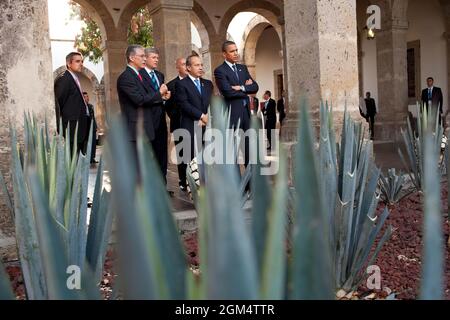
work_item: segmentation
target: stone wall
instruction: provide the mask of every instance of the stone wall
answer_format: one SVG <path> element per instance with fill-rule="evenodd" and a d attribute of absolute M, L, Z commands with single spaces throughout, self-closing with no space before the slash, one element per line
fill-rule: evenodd
<path fill-rule="evenodd" d="M 0 169 L 10 183 L 10 157 L 11 150 L 9 132 L 10 123 L 16 126 L 20 134 L 23 123 L 23 113 L 29 111 L 34 112 L 41 121 L 46 115 L 49 120 L 54 120 L 54 102 L 52 65 L 48 23 L 47 2 L 40 0 L 1 0 L 0 5 Z M 2 198 L 0 202 L 0 239 L 3 244 L 5 237 L 13 234 L 13 227 Z M 49 121 L 49 125 L 55 125 L 55 121 Z"/>

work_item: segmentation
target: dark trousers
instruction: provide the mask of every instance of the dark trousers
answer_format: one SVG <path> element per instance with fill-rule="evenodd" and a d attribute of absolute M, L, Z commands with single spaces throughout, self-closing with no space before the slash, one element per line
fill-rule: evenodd
<path fill-rule="evenodd" d="M 186 174 L 187 164 L 182 162 L 183 154 L 183 150 L 179 147 L 183 140 L 183 137 L 180 136 L 175 142 L 176 153 L 177 159 L 177 167 L 179 180 L 179 184 L 183 186 L 187 186 Z"/>
<path fill-rule="evenodd" d="M 167 141 L 168 137 L 167 129 L 167 125 L 165 117 L 165 114 L 163 114 L 164 118 L 161 118 L 159 125 L 155 132 L 155 139 L 151 142 L 155 156 L 161 169 L 161 172 L 165 182 L 166 181 L 168 157 L 167 155 L 168 145 Z"/>
<path fill-rule="evenodd" d="M 271 120 L 272 121 L 267 120 L 269 121 L 266 121 L 266 133 L 269 144 L 270 149 L 271 148 L 273 147 L 272 142 L 272 129 L 273 131 L 276 127 L 276 120 L 275 122 Z"/>
<path fill-rule="evenodd" d="M 367 116 L 369 123 L 369 127 L 371 139 L 374 139 L 374 127 L 375 119 L 375 115 L 369 115 Z"/>

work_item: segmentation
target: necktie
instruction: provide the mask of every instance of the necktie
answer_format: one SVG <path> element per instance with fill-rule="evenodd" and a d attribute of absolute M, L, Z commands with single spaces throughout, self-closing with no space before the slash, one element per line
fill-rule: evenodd
<path fill-rule="evenodd" d="M 428 90 L 428 100 L 432 100 L 432 91 L 430 87 Z"/>
<path fill-rule="evenodd" d="M 151 71 L 150 73 L 153 89 L 154 87 L 155 91 L 158 91 L 159 89 L 159 85 L 154 71 Z"/>
<path fill-rule="evenodd" d="M 195 79 L 194 82 L 196 86 L 198 91 L 200 94 L 201 95 L 202 93 L 199 79 Z"/>
<path fill-rule="evenodd" d="M 139 78 L 141 82 L 143 82 L 143 78 L 142 78 L 141 74 L 138 73 L 138 78 Z"/>
<path fill-rule="evenodd" d="M 231 67 L 233 67 L 233 71 L 234 71 L 236 76 L 239 82 L 239 79 L 240 81 L 239 76 L 237 70 L 237 68 L 235 64 Z"/>

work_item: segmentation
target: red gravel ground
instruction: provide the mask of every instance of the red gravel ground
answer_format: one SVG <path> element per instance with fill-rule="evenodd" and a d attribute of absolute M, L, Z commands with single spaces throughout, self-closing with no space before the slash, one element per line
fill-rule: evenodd
<path fill-rule="evenodd" d="M 422 234 L 423 221 L 422 204 L 422 196 L 418 193 L 414 193 L 403 199 L 397 204 L 390 208 L 390 215 L 385 224 L 393 225 L 393 233 L 391 239 L 386 242 L 375 263 L 380 267 L 382 279 L 381 287 L 387 287 L 396 293 L 398 299 L 416 299 L 419 297 L 421 274 Z M 445 249 L 445 299 L 450 300 L 450 250 L 448 243 L 450 230 L 448 221 L 447 208 L 447 186 L 443 183 L 441 196 L 443 215 L 443 237 Z M 380 204 L 378 211 L 381 212 L 384 208 L 384 204 Z M 362 291 L 368 290 L 361 286 Z"/>
<path fill-rule="evenodd" d="M 421 270 L 422 234 L 422 212 L 421 197 L 420 193 L 414 193 L 403 199 L 397 204 L 390 208 L 390 215 L 385 224 L 390 224 L 394 227 L 391 239 L 386 243 L 380 252 L 375 264 L 380 267 L 382 279 L 382 292 L 378 292 L 377 297 L 383 298 L 387 295 L 385 289 L 389 288 L 395 294 L 397 299 L 417 299 L 419 295 Z M 450 300 L 450 249 L 447 243 L 450 231 L 447 213 L 447 187 L 443 184 L 442 194 L 443 224 L 445 247 L 445 298 Z M 193 233 L 182 236 L 189 266 L 199 266 L 197 234 Z M 108 252 L 105 267 L 104 277 L 100 285 L 103 296 L 107 299 L 111 294 L 111 288 L 114 281 L 114 273 L 112 269 L 114 257 L 112 252 Z M 24 299 L 25 295 L 20 266 L 10 266 L 6 268 L 18 299 Z M 358 291 L 358 296 L 362 297 L 371 293 L 362 285 Z M 384 204 L 380 204 L 377 210 L 381 212 L 384 208 Z"/>

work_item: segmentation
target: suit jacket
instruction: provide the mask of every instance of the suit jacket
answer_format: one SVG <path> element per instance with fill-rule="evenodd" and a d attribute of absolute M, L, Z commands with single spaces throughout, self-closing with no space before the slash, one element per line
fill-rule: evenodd
<path fill-rule="evenodd" d="M 95 137 L 95 134 L 97 130 L 97 125 L 95 117 L 94 108 L 94 106 L 92 104 L 88 103 L 87 105 L 89 110 L 90 118 L 91 121 L 93 121 L 93 134 Z M 94 142 L 95 144 L 95 141 Z"/>
<path fill-rule="evenodd" d="M 179 76 L 178 76 L 172 80 L 167 84 L 169 91 L 171 91 L 171 98 L 165 102 L 165 108 L 166 112 L 170 119 L 170 132 L 174 132 L 175 130 L 180 128 L 181 123 L 181 109 L 176 102 L 176 85 L 180 80 Z"/>
<path fill-rule="evenodd" d="M 202 89 L 201 95 L 194 83 L 189 76 L 176 83 L 176 102 L 181 111 L 181 127 L 188 130 L 190 133 L 193 140 L 194 133 L 194 122 L 200 120 L 202 114 L 208 114 L 208 108 L 210 104 L 213 91 L 213 86 L 212 81 L 200 78 L 200 81 Z"/>
<path fill-rule="evenodd" d="M 282 98 L 277 101 L 277 111 L 279 112 L 280 120 L 280 124 L 283 121 L 286 116 L 284 103 L 284 99 Z"/>
<path fill-rule="evenodd" d="M 432 93 L 432 97 L 431 102 L 432 102 L 432 106 L 435 107 L 439 106 L 439 111 L 441 115 L 443 112 L 443 97 L 442 93 L 441 88 L 437 87 L 433 87 Z M 424 105 L 428 106 L 428 88 L 426 88 L 422 90 L 422 101 Z"/>
<path fill-rule="evenodd" d="M 274 99 L 270 98 L 268 101 L 267 105 L 264 109 L 264 114 L 266 117 L 266 123 L 273 125 L 277 124 L 276 123 L 276 103 Z"/>
<path fill-rule="evenodd" d="M 375 116 L 376 112 L 377 114 L 375 100 L 373 98 L 367 99 L 367 98 L 363 100 L 365 100 L 366 110 L 366 116 Z"/>
<path fill-rule="evenodd" d="M 250 117 L 249 101 L 248 94 L 252 94 L 257 93 L 259 89 L 258 85 L 251 77 L 246 66 L 241 64 L 236 64 L 239 79 L 237 78 L 235 73 L 225 61 L 224 63 L 215 69 L 214 74 L 216 83 L 221 94 L 224 97 L 226 105 L 229 106 L 231 114 L 230 116 L 231 120 L 230 126 L 237 127 L 238 121 L 244 117 Z M 245 88 L 245 92 L 241 91 L 236 91 L 231 88 L 236 85 L 242 86 Z M 245 85 L 245 82 L 249 79 L 253 80 L 253 84 L 249 85 Z"/>
<path fill-rule="evenodd" d="M 133 69 L 127 67 L 118 78 L 117 83 L 117 89 L 122 113 L 126 120 L 128 128 L 130 141 L 136 141 L 136 131 L 138 118 L 140 113 L 143 115 L 144 129 L 147 136 L 150 141 L 155 138 L 155 130 L 153 122 L 153 114 L 151 107 L 153 104 L 162 103 L 162 98 L 159 92 L 156 93 L 148 89 L 140 79 Z"/>
<path fill-rule="evenodd" d="M 164 108 L 164 103 L 162 99 L 158 101 L 152 101 L 149 106 L 152 112 L 153 124 L 156 132 L 160 125 L 166 125 L 165 113 Z M 142 68 L 139 72 L 143 78 L 143 82 L 146 89 L 152 94 L 156 94 L 160 95 L 159 90 L 157 90 L 153 87 L 151 78 L 146 69 Z M 164 74 L 163 74 L 157 70 L 154 70 L 159 82 L 160 87 L 164 82 Z"/>
<path fill-rule="evenodd" d="M 88 139 L 88 117 L 86 111 L 86 105 L 81 91 L 70 72 L 67 69 L 65 72 L 58 76 L 54 83 L 54 87 L 57 116 L 57 127 L 59 132 L 59 117 L 62 117 L 63 126 L 66 127 L 69 121 L 78 121 L 78 135 L 77 133 L 78 144 Z M 66 135 L 64 131 L 62 135 Z"/>

